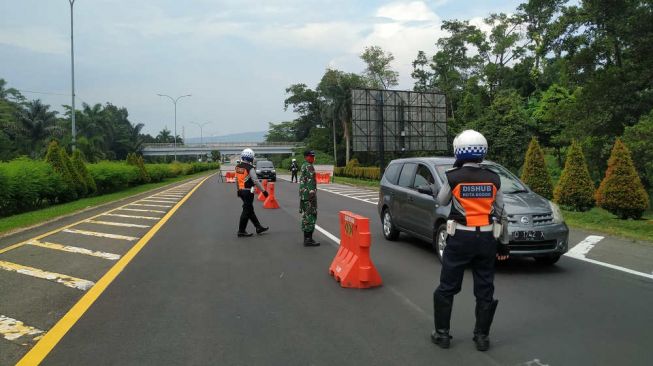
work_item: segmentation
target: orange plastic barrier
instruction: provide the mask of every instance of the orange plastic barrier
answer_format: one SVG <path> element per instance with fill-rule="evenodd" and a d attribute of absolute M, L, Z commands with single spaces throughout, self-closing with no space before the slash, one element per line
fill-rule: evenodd
<path fill-rule="evenodd" d="M 382 285 L 382 280 L 370 257 L 371 235 L 369 231 L 369 218 L 358 215 L 348 211 L 340 211 L 339 215 L 340 221 L 340 247 L 334 259 L 329 268 L 329 272 L 342 287 L 353 288 L 369 288 Z"/>
<path fill-rule="evenodd" d="M 235 172 L 231 171 L 227 171 L 229 172 L 225 172 L 225 181 L 228 183 L 235 183 L 236 181 L 236 176 Z"/>
<path fill-rule="evenodd" d="M 266 199 L 262 192 L 260 192 L 257 199 L 260 201 L 265 201 Z M 267 179 L 263 179 L 265 180 L 262 180 L 262 184 L 265 190 L 267 190 L 268 183 Z"/>
<path fill-rule="evenodd" d="M 327 172 L 316 172 L 316 182 L 320 184 L 329 184 L 331 180 L 331 174 Z"/>
<path fill-rule="evenodd" d="M 276 201 L 275 192 L 275 184 L 274 182 L 270 182 L 267 186 L 267 190 L 269 194 L 267 198 L 265 200 L 263 204 L 263 208 L 270 209 L 276 209 L 280 207 L 277 200 Z"/>

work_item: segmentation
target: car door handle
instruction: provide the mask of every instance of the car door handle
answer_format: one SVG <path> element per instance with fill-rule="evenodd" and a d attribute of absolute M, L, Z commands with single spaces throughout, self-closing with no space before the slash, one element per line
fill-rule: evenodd
<path fill-rule="evenodd" d="M 407 199 L 409 202 L 413 202 L 414 200 L 414 198 L 413 197 L 409 195 Z"/>

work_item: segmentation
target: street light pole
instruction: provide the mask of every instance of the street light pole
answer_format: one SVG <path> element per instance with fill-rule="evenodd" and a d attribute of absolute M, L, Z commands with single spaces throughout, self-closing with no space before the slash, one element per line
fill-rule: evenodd
<path fill-rule="evenodd" d="M 177 129 L 176 131 L 177 125 L 177 104 L 178 100 L 184 97 L 190 97 L 191 95 L 192 94 L 184 95 L 180 96 L 176 98 L 174 98 L 168 95 L 160 94 L 156 94 L 161 97 L 166 97 L 170 99 L 173 103 L 174 105 L 174 137 L 173 135 L 174 143 L 173 147 L 174 155 L 174 159 L 176 162 L 177 158 Z"/>
<path fill-rule="evenodd" d="M 75 0 L 69 0 L 70 8 L 70 24 L 71 30 L 70 34 L 71 38 L 71 90 L 72 106 L 71 112 L 72 136 L 72 150 L 74 151 L 76 147 L 76 134 L 75 111 L 75 84 L 74 61 L 74 52 L 73 21 L 73 7 Z"/>
<path fill-rule="evenodd" d="M 190 122 L 190 123 L 195 125 L 199 127 L 200 129 L 200 144 L 203 145 L 203 128 L 205 125 L 210 124 L 210 122 L 198 123 L 194 122 Z"/>

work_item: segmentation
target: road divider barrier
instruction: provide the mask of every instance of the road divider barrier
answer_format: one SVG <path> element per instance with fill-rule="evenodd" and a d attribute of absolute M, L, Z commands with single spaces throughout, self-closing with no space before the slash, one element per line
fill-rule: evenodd
<path fill-rule="evenodd" d="M 262 182 L 262 184 L 264 188 L 264 190 L 268 190 L 268 181 L 267 179 L 263 179 Z M 266 199 L 263 193 L 264 192 L 260 192 L 258 196 L 258 200 L 264 202 Z"/>
<path fill-rule="evenodd" d="M 340 231 L 340 247 L 336 255 L 329 268 L 329 274 L 345 288 L 367 288 L 376 287 L 382 285 L 382 280 L 370 257 L 371 235 L 369 229 L 369 218 L 358 215 L 348 211 L 339 211 Z"/>
<path fill-rule="evenodd" d="M 331 173 L 327 172 L 316 172 L 316 182 L 319 184 L 329 184 L 331 181 Z"/>
<path fill-rule="evenodd" d="M 235 183 L 236 181 L 236 176 L 235 171 L 229 171 L 225 172 L 225 182 L 228 183 Z"/>
<path fill-rule="evenodd" d="M 271 182 L 267 185 L 266 191 L 267 190 L 269 195 L 268 196 L 265 200 L 263 204 L 263 208 L 270 209 L 276 209 L 280 208 L 275 196 L 275 183 Z"/>

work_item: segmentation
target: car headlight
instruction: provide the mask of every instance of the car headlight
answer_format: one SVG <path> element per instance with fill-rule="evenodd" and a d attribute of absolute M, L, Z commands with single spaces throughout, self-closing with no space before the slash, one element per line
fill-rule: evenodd
<path fill-rule="evenodd" d="M 276 170 L 274 169 L 271 170 L 272 173 L 276 173 Z"/>
<path fill-rule="evenodd" d="M 556 204 L 551 201 L 549 201 L 550 206 L 552 211 L 553 221 L 554 223 L 559 224 L 564 222 L 564 219 L 562 213 L 560 209 Z"/>
<path fill-rule="evenodd" d="M 261 171 L 262 170 L 258 169 L 257 168 L 256 173 L 261 173 Z"/>

